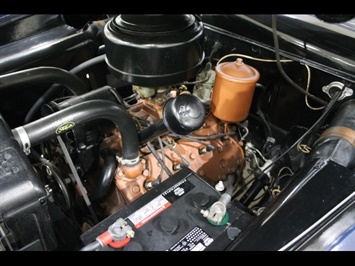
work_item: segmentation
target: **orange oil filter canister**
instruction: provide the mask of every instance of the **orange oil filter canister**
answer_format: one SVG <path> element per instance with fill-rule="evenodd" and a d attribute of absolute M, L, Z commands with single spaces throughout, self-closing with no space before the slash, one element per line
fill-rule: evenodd
<path fill-rule="evenodd" d="M 214 116 L 227 123 L 233 123 L 240 122 L 246 119 L 249 113 L 257 81 L 259 80 L 260 75 L 258 71 L 254 68 L 245 64 L 241 58 L 237 58 L 235 62 L 226 62 L 218 64 L 215 69 L 216 73 L 215 81 L 212 93 L 211 104 L 211 111 Z"/>

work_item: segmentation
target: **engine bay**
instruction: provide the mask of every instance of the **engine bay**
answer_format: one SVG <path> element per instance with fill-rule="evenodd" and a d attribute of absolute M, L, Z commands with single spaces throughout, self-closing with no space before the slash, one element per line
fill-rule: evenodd
<path fill-rule="evenodd" d="M 11 31 L 21 33 L 4 35 L 7 42 L 0 43 L 0 56 L 4 59 L 0 66 L 0 251 L 44 251 L 67 250 L 81 251 L 130 250 L 156 251 L 175 250 L 322 250 L 340 246 L 316 241 L 317 237 L 336 221 L 342 229 L 332 233 L 332 244 L 345 234 L 354 235 L 354 218 L 355 164 L 355 142 L 354 55 L 346 57 L 346 53 L 336 56 L 330 48 L 318 62 L 320 56 L 311 49 L 299 52 L 286 33 L 277 32 L 275 15 L 268 31 L 264 32 L 243 16 L 231 15 L 83 15 L 8 15 L 0 18 L 2 33 Z M 259 40 L 242 34 L 243 26 L 248 34 L 257 33 Z M 331 62 L 330 58 L 344 59 L 344 65 Z M 42 27 L 32 29 L 26 25 L 41 22 Z M 273 37 L 273 47 L 268 44 Z"/>

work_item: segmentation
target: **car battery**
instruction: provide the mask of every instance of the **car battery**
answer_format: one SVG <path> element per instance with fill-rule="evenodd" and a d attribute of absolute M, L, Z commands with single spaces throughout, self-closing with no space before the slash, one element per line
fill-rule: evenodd
<path fill-rule="evenodd" d="M 218 201 L 223 193 L 219 192 L 190 169 L 186 167 L 182 169 L 161 183 L 121 209 L 94 226 L 80 236 L 85 246 L 95 241 L 98 236 L 108 230 L 108 227 L 114 223 L 119 219 L 123 219 L 134 231 L 134 235 L 124 247 L 117 248 L 113 248 L 109 245 L 95 249 L 105 251 L 111 250 L 124 251 L 201 251 L 213 250 L 220 251 L 225 249 L 232 241 L 236 239 L 242 230 L 249 224 L 251 216 L 239 207 L 234 205 L 230 201 L 226 206 L 226 212 L 223 218 L 220 222 L 216 223 L 205 217 L 201 211 L 205 211 L 209 209 L 213 203 Z"/>

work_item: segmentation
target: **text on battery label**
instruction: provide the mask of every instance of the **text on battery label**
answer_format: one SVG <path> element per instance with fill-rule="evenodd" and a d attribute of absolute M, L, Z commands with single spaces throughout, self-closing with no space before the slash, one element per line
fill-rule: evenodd
<path fill-rule="evenodd" d="M 166 195 L 173 191 L 175 191 L 180 186 L 182 186 L 180 185 L 184 183 L 188 180 L 184 179 L 182 180 L 174 185 L 174 186 L 171 187 L 161 194 L 165 196 Z"/>
<path fill-rule="evenodd" d="M 203 229 L 198 226 L 197 226 L 192 229 L 192 230 L 168 250 L 171 251 L 201 251 L 203 250 L 213 242 L 213 238 L 210 237 Z"/>
<path fill-rule="evenodd" d="M 154 199 L 144 206 L 133 213 L 129 216 L 128 217 L 137 229 L 139 228 L 155 217 L 166 209 L 171 206 L 171 203 L 165 198 L 161 195 L 160 195 Z"/>
<path fill-rule="evenodd" d="M 186 195 L 187 194 L 192 190 L 195 188 L 194 184 L 187 180 L 188 179 L 184 179 L 182 180 L 163 192 L 161 195 L 165 197 L 169 202 L 173 204 L 175 202 Z"/>

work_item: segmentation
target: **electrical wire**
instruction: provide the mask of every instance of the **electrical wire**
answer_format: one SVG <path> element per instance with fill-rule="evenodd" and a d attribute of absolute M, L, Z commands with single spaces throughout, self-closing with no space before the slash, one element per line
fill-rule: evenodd
<path fill-rule="evenodd" d="M 164 164 L 165 164 L 165 154 L 163 145 L 162 141 L 160 137 L 157 138 L 160 146 L 160 151 L 161 149 L 162 156 L 161 158 Z M 156 180 L 152 182 L 155 185 L 161 183 L 163 173 L 164 169 L 163 167 L 162 167 L 160 172 Z"/>
<path fill-rule="evenodd" d="M 189 135 L 189 139 L 192 140 L 211 140 L 220 138 L 224 138 L 228 136 L 224 133 L 219 133 L 221 134 L 209 135 Z M 229 132 L 228 134 L 229 136 L 233 136 L 237 134 L 234 132 Z M 179 137 L 183 137 L 183 136 L 176 134 L 175 135 Z M 171 133 L 170 135 L 172 135 Z"/>
<path fill-rule="evenodd" d="M 226 55 L 220 59 L 217 63 L 217 65 L 222 61 L 227 58 L 230 57 L 240 57 L 256 61 L 265 62 L 277 63 L 279 62 L 286 63 L 291 62 L 295 62 L 294 60 L 286 59 L 281 59 L 277 60 L 273 59 L 268 59 L 258 58 L 242 54 L 235 53 Z M 324 105 L 320 107 L 314 107 L 309 104 L 308 98 L 311 94 L 309 93 L 310 81 L 311 73 L 310 69 L 308 65 L 304 64 L 305 67 L 307 71 L 307 80 L 306 89 L 301 93 L 305 94 L 305 103 L 307 107 L 313 110 L 321 110 L 325 108 L 325 105 Z M 297 88 L 302 90 L 304 89 L 300 87 L 288 78 L 288 81 L 294 83 L 294 84 L 299 87 Z"/>
<path fill-rule="evenodd" d="M 312 126 L 296 141 L 278 157 L 270 164 L 265 168 L 263 170 L 260 174 L 265 172 L 268 169 L 275 164 L 288 153 L 301 141 L 317 126 L 319 122 L 323 120 L 323 119 L 328 113 L 332 108 L 336 102 L 339 97 L 341 96 L 342 92 L 346 86 L 344 85 L 342 89 L 342 90 L 336 92 L 334 96 L 328 104 L 324 110 L 322 114 Z"/>
<path fill-rule="evenodd" d="M 223 60 L 229 57 L 240 57 L 253 60 L 255 61 L 266 62 L 271 62 L 275 63 L 278 61 L 274 59 L 266 59 L 254 57 L 243 54 L 235 53 L 231 53 L 233 54 L 228 54 L 219 59 L 216 65 L 220 64 Z M 294 62 L 293 60 L 289 59 L 280 59 L 280 62 Z"/>
<path fill-rule="evenodd" d="M 309 108 L 313 110 L 321 110 L 325 108 L 325 105 L 320 107 L 314 107 L 309 104 L 308 100 L 308 96 L 309 95 L 305 94 L 305 102 L 308 108 Z M 305 66 L 307 70 L 308 75 L 306 88 L 306 92 L 309 92 L 310 80 L 311 72 L 309 66 L 305 64 Z"/>
<path fill-rule="evenodd" d="M 309 147 L 305 144 L 298 143 L 300 144 L 297 145 L 297 149 L 303 153 L 307 154 L 311 152 L 311 148 Z"/>
<path fill-rule="evenodd" d="M 165 171 L 168 175 L 170 178 L 173 174 L 172 173 L 166 165 L 164 161 L 161 159 L 156 150 L 150 141 L 148 141 L 147 144 L 147 146 L 154 156 L 161 166 Z"/>
<path fill-rule="evenodd" d="M 273 179 L 270 183 L 270 186 L 268 187 L 272 188 L 275 187 L 279 187 L 279 183 L 280 179 L 285 177 L 288 176 L 293 176 L 294 173 L 293 172 L 289 167 L 285 166 L 283 167 L 279 170 L 278 175 L 274 178 Z M 286 169 L 290 171 L 290 173 L 288 173 L 281 175 L 281 172 L 285 169 Z"/>
<path fill-rule="evenodd" d="M 287 170 L 289 171 L 292 176 L 294 174 L 291 168 L 290 168 L 286 166 L 285 166 L 281 168 L 280 169 L 278 173 L 278 176 L 280 176 L 282 171 Z"/>
<path fill-rule="evenodd" d="M 272 166 L 274 165 L 282 158 L 287 154 L 297 145 L 317 126 L 330 111 L 340 96 L 341 96 L 342 92 L 346 87 L 345 83 L 341 90 L 336 92 L 333 97 L 327 105 L 320 117 L 317 120 L 305 133 L 288 148 L 271 163 L 260 172 L 259 175 L 263 173 L 267 170 Z M 255 178 L 253 178 L 242 186 L 239 190 L 235 192 L 233 197 L 235 198 L 237 197 L 243 192 L 244 188 L 248 186 Z M 250 175 L 245 178 L 246 179 L 247 179 L 254 174 L 252 172 Z"/>
<path fill-rule="evenodd" d="M 184 165 L 189 166 L 189 162 L 182 156 L 180 152 L 179 152 L 171 145 L 167 142 L 163 140 L 162 141 L 163 143 L 176 154 L 177 154 L 182 161 L 183 161 Z"/>
<path fill-rule="evenodd" d="M 202 80 L 190 81 L 185 81 L 181 84 L 188 85 L 193 85 L 202 83 L 206 83 L 210 78 L 210 73 L 208 73 L 206 77 Z"/>
<path fill-rule="evenodd" d="M 280 72 L 283 76 L 291 85 L 297 89 L 302 93 L 306 95 L 310 98 L 318 102 L 323 105 L 327 105 L 327 102 L 317 97 L 305 90 L 293 81 L 284 71 L 282 67 L 281 62 L 279 51 L 279 45 L 277 31 L 276 29 L 277 27 L 276 15 L 272 15 L 272 27 L 275 50 L 275 53 L 277 62 L 277 66 Z"/>
<path fill-rule="evenodd" d="M 227 58 L 232 56 L 235 57 L 240 57 L 257 61 L 264 62 L 276 62 L 279 70 L 282 75 L 290 84 L 301 92 L 305 95 L 305 102 L 308 108 L 315 110 L 320 110 L 324 109 L 327 102 L 317 97 L 310 93 L 309 94 L 310 78 L 311 74 L 310 69 L 308 65 L 304 64 L 307 70 L 307 82 L 306 89 L 304 89 L 297 84 L 290 78 L 288 76 L 284 71 L 280 63 L 294 62 L 294 60 L 286 59 L 280 59 L 279 50 L 279 46 L 276 29 L 276 16 L 274 15 L 272 16 L 273 20 L 272 25 L 275 50 L 276 60 L 272 59 L 266 59 L 258 58 L 242 54 L 235 53 L 226 55 L 219 59 L 216 65 L 220 64 L 220 62 Z M 308 97 L 324 105 L 320 107 L 314 107 L 309 104 Z"/>
<path fill-rule="evenodd" d="M 245 133 L 242 135 L 241 133 L 240 141 L 244 141 L 246 137 L 247 137 L 249 133 L 249 129 L 245 126 L 242 124 L 237 122 L 236 125 L 237 125 L 245 130 Z"/>
<path fill-rule="evenodd" d="M 137 94 L 135 93 L 131 94 L 131 95 L 124 98 L 122 99 L 125 101 L 131 100 L 136 98 Z"/>
<path fill-rule="evenodd" d="M 208 150 L 210 151 L 215 149 L 216 148 L 212 145 L 199 140 L 199 139 L 189 136 L 185 135 L 174 134 L 170 134 L 168 135 L 174 137 L 178 138 L 185 139 L 189 140 L 194 141 L 207 147 Z"/>

